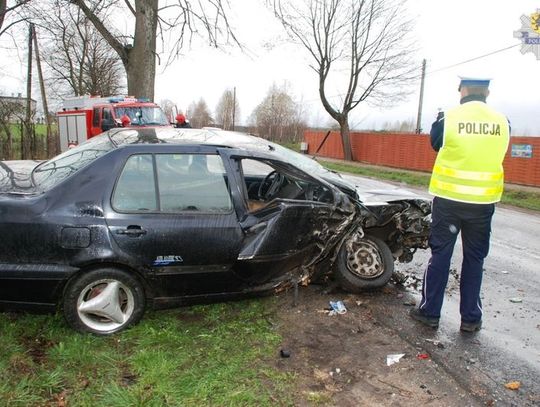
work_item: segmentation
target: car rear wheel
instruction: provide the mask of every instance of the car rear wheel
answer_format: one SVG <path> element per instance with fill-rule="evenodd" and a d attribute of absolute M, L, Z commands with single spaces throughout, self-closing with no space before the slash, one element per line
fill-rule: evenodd
<path fill-rule="evenodd" d="M 338 259 L 335 274 L 342 288 L 350 292 L 359 292 L 367 290 L 379 288 L 385 285 L 392 276 L 394 268 L 394 260 L 391 251 L 383 240 L 367 235 L 361 238 L 354 234 L 343 244 L 338 255 Z"/>
<path fill-rule="evenodd" d="M 69 325 L 81 332 L 88 332 L 100 335 L 108 335 L 122 330 L 140 321 L 144 312 L 145 304 L 145 297 L 143 287 L 137 278 L 121 270 L 110 268 L 103 268 L 84 273 L 68 284 L 65 291 L 63 305 L 64 316 Z"/>

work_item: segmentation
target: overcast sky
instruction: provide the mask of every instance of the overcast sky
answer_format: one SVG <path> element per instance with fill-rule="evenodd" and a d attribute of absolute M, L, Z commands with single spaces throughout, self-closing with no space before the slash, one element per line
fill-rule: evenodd
<path fill-rule="evenodd" d="M 540 6 L 540 2 L 524 0 L 509 2 L 505 0 L 411 0 L 409 4 L 409 13 L 416 21 L 414 34 L 418 42 L 418 73 L 424 57 L 427 61 L 427 75 L 425 85 L 422 127 L 428 131 L 439 109 L 449 108 L 459 102 L 458 76 L 479 76 L 492 78 L 490 104 L 504 112 L 510 119 L 515 134 L 540 135 L 540 62 L 533 53 L 521 54 L 520 46 L 468 63 L 429 74 L 429 72 L 454 65 L 520 43 L 512 34 L 521 28 L 520 18 L 523 14 L 530 15 Z M 313 124 L 326 125 L 329 119 L 318 98 L 316 74 L 308 68 L 309 60 L 301 48 L 285 43 L 283 35 L 277 37 L 280 27 L 273 19 L 271 14 L 258 6 L 258 2 L 247 0 L 241 1 L 235 0 L 236 5 L 234 9 L 240 37 L 252 52 L 249 56 L 233 50 L 226 53 L 204 49 L 193 50 L 158 77 L 156 85 L 156 101 L 166 97 L 176 102 L 180 108 L 186 108 L 190 102 L 202 96 L 213 109 L 225 88 L 235 86 L 241 109 L 241 119 L 245 120 L 262 99 L 273 82 L 280 84 L 286 81 L 290 83 L 293 94 L 307 106 Z M 351 125 L 361 128 L 380 128 L 386 121 L 405 120 L 416 121 L 420 84 L 419 80 L 409 100 L 392 109 L 375 109 L 361 105 L 352 113 Z"/>
<path fill-rule="evenodd" d="M 525 0 L 510 2 L 503 0 L 410 0 L 408 14 L 415 19 L 414 35 L 419 49 L 417 61 L 419 75 L 422 58 L 427 60 L 427 75 L 425 85 L 422 126 L 427 132 L 439 108 L 443 110 L 459 103 L 458 76 L 479 76 L 492 78 L 490 104 L 503 112 L 510 118 L 514 135 L 540 135 L 540 62 L 533 53 L 521 54 L 520 46 L 447 69 L 442 69 L 520 43 L 512 34 L 521 28 L 520 16 L 534 13 L 540 6 L 539 1 Z M 192 101 L 204 98 L 213 111 L 224 89 L 235 87 L 241 110 L 241 122 L 245 122 L 257 104 L 261 102 L 272 83 L 280 85 L 286 80 L 295 99 L 305 105 L 312 125 L 328 125 L 329 117 L 322 107 L 318 98 L 316 74 L 308 67 L 309 59 L 301 48 L 287 43 L 272 15 L 255 0 L 231 0 L 231 21 L 240 40 L 249 52 L 243 53 L 233 48 L 223 51 L 198 46 L 186 51 L 184 56 L 165 69 L 160 65 L 157 70 L 155 101 L 170 99 L 181 109 L 186 109 Z M 414 86 L 415 90 L 408 99 L 394 108 L 377 109 L 360 104 L 351 115 L 351 127 L 366 129 L 379 128 L 389 121 L 416 120 L 420 84 L 419 80 Z M 10 61 L 0 50 L 0 93 L 25 93 L 25 68 Z M 328 88 L 328 94 L 339 94 L 344 92 L 338 89 L 334 92 Z"/>

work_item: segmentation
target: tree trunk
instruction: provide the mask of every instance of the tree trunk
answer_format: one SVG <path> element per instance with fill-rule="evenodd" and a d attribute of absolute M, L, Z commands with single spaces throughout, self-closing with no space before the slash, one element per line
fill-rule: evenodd
<path fill-rule="evenodd" d="M 0 28 L 1 30 L 5 17 L 5 16 L 7 5 L 7 0 L 0 0 Z"/>
<path fill-rule="evenodd" d="M 352 150 L 350 138 L 350 131 L 348 121 L 348 116 L 342 115 L 338 121 L 340 128 L 342 143 L 344 155 L 344 159 L 348 161 L 352 161 L 353 159 L 352 154 Z"/>
<path fill-rule="evenodd" d="M 2 157 L 0 157 L 3 160 L 10 160 L 14 158 L 12 154 L 12 135 L 10 126 L 7 124 L 2 123 L 2 127 L 6 135 L 6 142 L 5 144 L 2 142 Z M 0 141 L 2 141 L 2 137 L 0 137 Z"/>
<path fill-rule="evenodd" d="M 34 25 L 30 22 L 28 37 L 28 50 L 27 73 L 27 83 L 26 106 L 24 127 L 21 133 L 21 156 L 23 160 L 33 158 L 31 157 L 32 151 L 31 152 L 32 141 L 31 128 L 32 106 L 31 102 L 32 82 L 32 61 L 33 29 Z"/>
<path fill-rule="evenodd" d="M 148 98 L 153 101 L 154 97 L 154 82 L 156 67 L 156 37 L 158 17 L 158 0 L 138 0 L 136 3 L 136 13 L 135 38 L 131 49 L 129 44 L 126 48 L 128 58 L 124 61 L 127 77 L 128 92 L 130 96 Z"/>
<path fill-rule="evenodd" d="M 41 58 L 35 28 L 33 30 L 34 43 L 35 49 L 36 65 L 38 73 L 41 95 L 43 106 L 44 116 L 46 127 L 46 144 L 47 158 L 51 158 L 57 154 L 56 147 L 56 140 L 53 136 L 48 106 L 44 80 L 43 75 L 41 64 Z"/>
<path fill-rule="evenodd" d="M 133 40 L 133 44 L 126 44 L 121 42 L 106 28 L 101 20 L 89 9 L 84 0 L 69 0 L 78 6 L 119 56 L 125 68 L 127 74 L 128 88 L 128 92 L 131 96 L 148 98 L 153 101 L 154 97 L 155 66 L 156 54 L 156 38 L 158 19 L 158 0 L 135 0 L 135 31 Z"/>

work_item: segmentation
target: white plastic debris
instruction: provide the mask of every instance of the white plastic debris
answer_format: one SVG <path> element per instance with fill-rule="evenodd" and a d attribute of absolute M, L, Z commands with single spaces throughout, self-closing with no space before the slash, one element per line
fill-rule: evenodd
<path fill-rule="evenodd" d="M 330 306 L 332 309 L 332 311 L 330 311 L 329 315 L 341 314 L 345 314 L 347 311 L 347 310 L 343 302 L 344 301 L 338 300 L 340 301 L 331 301 L 329 302 Z"/>
<path fill-rule="evenodd" d="M 501 274 L 509 274 L 509 271 L 507 270 L 501 270 Z"/>
<path fill-rule="evenodd" d="M 387 366 L 390 366 L 394 364 L 399 362 L 401 358 L 405 356 L 405 354 L 390 354 L 388 355 L 387 356 Z"/>

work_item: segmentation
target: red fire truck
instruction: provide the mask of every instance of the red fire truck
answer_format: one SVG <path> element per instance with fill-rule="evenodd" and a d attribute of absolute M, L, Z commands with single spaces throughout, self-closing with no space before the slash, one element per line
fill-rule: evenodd
<path fill-rule="evenodd" d="M 171 126 L 170 122 L 159 105 L 144 99 L 121 96 L 102 97 L 82 96 L 66 99 L 63 103 L 62 111 L 57 113 L 60 141 L 60 150 L 64 151 L 71 147 L 114 127 Z"/>

